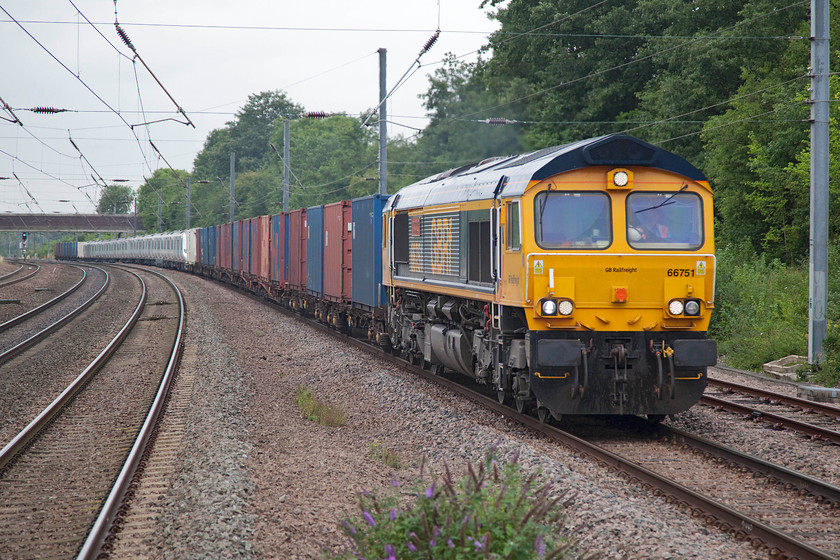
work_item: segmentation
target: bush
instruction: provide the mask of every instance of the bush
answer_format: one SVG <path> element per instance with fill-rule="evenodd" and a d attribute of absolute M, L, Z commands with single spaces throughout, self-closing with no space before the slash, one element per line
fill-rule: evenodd
<path fill-rule="evenodd" d="M 792 354 L 802 355 L 807 351 L 808 321 L 808 267 L 787 265 L 778 260 L 769 260 L 764 256 L 758 256 L 745 245 L 726 247 L 718 252 L 718 263 L 716 305 L 709 331 L 710 336 L 718 341 L 722 362 L 733 367 L 759 371 L 764 363 Z"/>
<path fill-rule="evenodd" d="M 517 560 L 562 558 L 569 547 L 568 543 L 559 541 L 552 533 L 560 519 L 556 507 L 561 497 L 550 499 L 550 486 L 538 484 L 538 473 L 525 475 L 516 457 L 501 466 L 495 459 L 495 453 L 492 449 L 478 466 L 468 464 L 465 475 L 456 483 L 447 467 L 442 478 L 434 477 L 430 483 L 423 483 L 423 466 L 417 489 L 411 493 L 414 499 L 405 506 L 396 492 L 382 499 L 365 492 L 360 498 L 361 515 L 358 519 L 344 522 L 343 529 L 350 541 L 349 549 L 334 558 L 400 559 L 425 558 L 441 559 L 488 558 Z"/>
<path fill-rule="evenodd" d="M 806 355 L 808 346 L 809 298 L 808 289 L 809 277 L 808 262 L 789 265 L 755 254 L 748 244 L 723 247 L 717 253 L 717 274 L 715 307 L 708 335 L 717 340 L 722 363 L 735 367 L 759 371 L 764 363 L 792 354 Z M 829 244 L 829 274 L 827 284 L 827 310 L 828 332 L 823 346 L 825 360 L 816 370 L 811 381 L 827 386 L 836 386 L 840 380 L 840 273 L 840 239 Z"/>

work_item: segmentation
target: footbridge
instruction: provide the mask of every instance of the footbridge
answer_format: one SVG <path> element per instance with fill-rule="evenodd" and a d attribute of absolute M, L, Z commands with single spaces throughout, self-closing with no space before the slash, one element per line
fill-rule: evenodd
<path fill-rule="evenodd" d="M 136 216 L 127 214 L 24 214 L 6 213 L 0 215 L 0 231 L 41 232 L 112 233 L 131 233 L 136 231 Z"/>

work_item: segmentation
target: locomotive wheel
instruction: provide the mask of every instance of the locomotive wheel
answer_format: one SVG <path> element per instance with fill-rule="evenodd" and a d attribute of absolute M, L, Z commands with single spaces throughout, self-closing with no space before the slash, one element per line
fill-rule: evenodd
<path fill-rule="evenodd" d="M 507 400 L 507 394 L 505 390 L 503 389 L 497 389 L 496 392 L 497 399 L 500 404 L 505 404 Z"/>
<path fill-rule="evenodd" d="M 515 407 L 518 413 L 523 413 L 525 408 L 526 401 L 523 397 L 515 396 L 514 399 Z"/>

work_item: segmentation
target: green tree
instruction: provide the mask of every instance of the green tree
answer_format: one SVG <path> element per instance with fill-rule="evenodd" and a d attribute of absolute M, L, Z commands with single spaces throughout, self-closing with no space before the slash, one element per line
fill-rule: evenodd
<path fill-rule="evenodd" d="M 704 167 L 715 188 L 718 225 L 716 236 L 722 244 L 748 242 L 758 252 L 789 262 L 796 262 L 807 255 L 809 239 L 809 181 L 808 174 L 809 134 L 808 77 L 805 71 L 809 60 L 808 19 L 803 15 L 794 31 L 807 39 L 782 41 L 783 49 L 764 57 L 764 65 L 754 64 L 741 72 L 742 85 L 721 114 L 712 117 L 705 123 L 702 137 L 706 155 Z M 832 139 L 836 134 L 836 107 L 832 107 Z M 831 62 L 831 71 L 840 70 L 840 58 L 834 56 Z M 832 167 L 830 183 L 836 190 L 837 168 Z M 832 40 L 840 40 L 840 25 L 832 28 Z M 834 23 L 840 15 L 836 1 L 831 7 Z M 832 91 L 838 92 L 838 82 L 832 79 Z M 831 232 L 836 235 L 838 225 L 832 221 Z"/>
<path fill-rule="evenodd" d="M 249 171 L 237 176 L 235 187 L 235 198 L 236 202 L 235 215 L 237 219 L 276 213 L 282 208 L 282 181 L 272 170 L 266 168 L 256 171 Z"/>
<path fill-rule="evenodd" d="M 686 157 L 701 168 L 705 167 L 705 153 L 699 133 L 708 119 L 726 111 L 728 100 L 736 96 L 747 76 L 761 76 L 773 69 L 777 69 L 790 46 L 790 41 L 783 37 L 801 34 L 803 24 L 807 27 L 807 5 L 802 4 L 780 9 L 768 0 L 715 0 L 701 3 L 660 0 L 640 0 L 635 13 L 644 20 L 656 22 L 652 29 L 659 37 L 652 39 L 636 54 L 640 57 L 650 57 L 656 72 L 637 93 L 638 108 L 624 116 L 627 120 L 655 123 L 634 132 L 649 140 Z"/>
<path fill-rule="evenodd" d="M 126 214 L 132 212 L 133 193 L 131 187 L 126 185 L 112 184 L 103 188 L 95 211 L 100 214 Z"/>
<path fill-rule="evenodd" d="M 236 112 L 234 120 L 227 122 L 225 128 L 212 131 L 205 142 L 204 148 L 196 157 L 193 168 L 193 174 L 196 178 L 207 180 L 228 177 L 230 168 L 230 152 L 236 153 L 236 171 L 240 173 L 257 170 L 267 163 L 273 156 L 270 150 L 269 141 L 277 120 L 286 117 L 294 117 L 300 115 L 303 110 L 301 106 L 294 103 L 282 91 L 268 91 L 250 95 L 246 104 Z"/>
<path fill-rule="evenodd" d="M 535 149 L 620 130 L 614 123 L 622 113 L 633 110 L 638 105 L 635 95 L 654 74 L 655 70 L 650 59 L 637 60 L 639 51 L 646 43 L 644 36 L 652 32 L 652 22 L 641 20 L 634 11 L 636 1 L 622 1 L 593 6 L 588 0 L 556 1 L 512 0 L 494 15 L 503 25 L 489 40 L 494 55 L 489 63 L 491 74 L 502 80 L 520 80 L 527 83 L 527 118 L 533 122 L 525 132 L 524 145 Z"/>
<path fill-rule="evenodd" d="M 361 126 L 361 120 L 343 115 L 337 115 L 322 119 L 301 119 L 290 122 L 290 168 L 293 175 L 290 179 L 290 209 L 332 202 L 378 192 L 377 182 L 367 178 L 375 178 L 378 169 L 376 140 L 373 132 Z M 283 164 L 276 156 L 271 165 L 273 172 L 278 178 L 278 189 L 282 182 Z M 279 148 L 283 143 L 283 126 L 275 128 L 271 141 Z"/>
<path fill-rule="evenodd" d="M 163 232 L 184 229 L 186 220 L 186 195 L 185 182 L 187 175 L 186 171 L 178 170 L 176 175 L 171 169 L 158 169 L 145 183 L 141 185 L 138 194 L 138 228 L 151 232 L 157 231 L 158 209 L 158 198 L 160 194 L 160 213 Z"/>
<path fill-rule="evenodd" d="M 517 153 L 522 150 L 519 125 L 513 124 L 493 125 L 491 119 L 514 121 L 523 117 L 525 104 L 514 100 L 524 94 L 527 86 L 520 80 L 500 80 L 489 72 L 487 63 L 480 59 L 472 64 L 458 61 L 451 53 L 445 57 L 443 66 L 432 75 L 427 93 L 421 96 L 431 120 L 417 142 L 417 157 L 423 161 L 438 161 L 437 169 L 425 169 L 430 172 L 441 171 L 469 163 L 474 163 L 489 157 Z M 495 111 L 504 106 L 504 119 Z"/>

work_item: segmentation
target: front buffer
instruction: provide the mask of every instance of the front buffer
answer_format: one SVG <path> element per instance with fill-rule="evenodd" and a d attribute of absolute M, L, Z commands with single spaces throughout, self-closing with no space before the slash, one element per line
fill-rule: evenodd
<path fill-rule="evenodd" d="M 716 342 L 706 338 L 703 332 L 627 332 L 559 333 L 532 330 L 527 336 L 526 348 L 529 352 L 530 387 L 539 407 L 547 408 L 556 419 L 566 415 L 635 415 L 662 416 L 686 411 L 701 398 L 707 382 L 706 367 L 715 365 L 717 353 Z"/>

